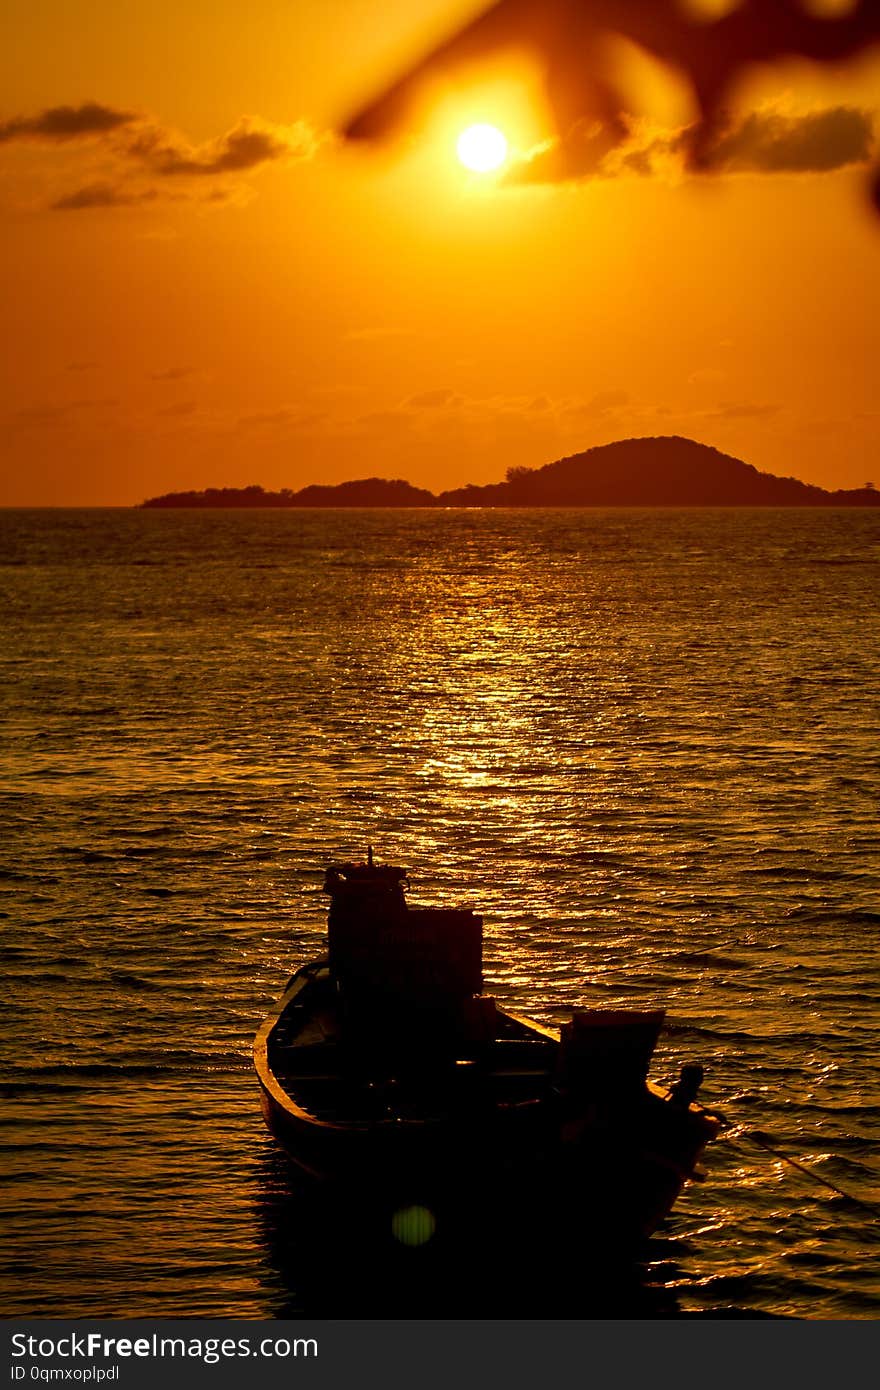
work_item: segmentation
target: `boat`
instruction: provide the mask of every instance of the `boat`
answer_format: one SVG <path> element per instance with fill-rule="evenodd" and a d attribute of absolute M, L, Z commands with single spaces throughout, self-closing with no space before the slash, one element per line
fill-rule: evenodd
<path fill-rule="evenodd" d="M 558 1031 L 503 1007 L 482 989 L 482 918 L 471 910 L 413 907 L 406 901 L 407 870 L 374 862 L 371 848 L 364 863 L 331 863 L 323 887 L 329 895 L 327 954 L 299 967 L 256 1035 L 254 1057 L 265 1123 L 302 1177 L 388 1201 L 396 1210 L 428 1212 L 483 1208 L 493 1202 L 508 1213 L 536 1202 L 542 1222 L 578 1222 L 594 1242 L 633 1242 L 649 1236 L 668 1214 L 686 1182 L 704 1177 L 699 1158 L 721 1125 L 697 1100 L 703 1068 L 690 1062 L 669 1089 L 648 1080 L 648 1069 L 664 1019 L 664 1010 L 579 1009 Z"/>

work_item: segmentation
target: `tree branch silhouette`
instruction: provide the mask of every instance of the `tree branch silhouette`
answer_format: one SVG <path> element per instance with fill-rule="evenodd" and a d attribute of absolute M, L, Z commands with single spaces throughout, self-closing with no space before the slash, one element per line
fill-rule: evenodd
<path fill-rule="evenodd" d="M 715 18 L 702 16 L 685 0 L 500 0 L 431 51 L 343 124 L 343 134 L 350 140 L 382 140 L 404 130 L 426 82 L 513 47 L 532 49 L 543 71 L 548 102 L 560 139 L 585 122 L 601 123 L 610 147 L 623 141 L 628 132 L 625 98 L 609 69 L 604 45 L 609 35 L 627 38 L 679 73 L 691 88 L 699 116 L 687 134 L 686 155 L 691 168 L 711 171 L 713 149 L 725 131 L 727 104 L 736 80 L 752 66 L 800 56 L 820 63 L 840 63 L 880 43 L 880 0 L 854 0 L 845 12 L 825 17 L 810 10 L 804 0 L 744 0 L 728 13 Z M 873 171 L 871 193 L 875 208 L 880 214 L 880 175 Z"/>

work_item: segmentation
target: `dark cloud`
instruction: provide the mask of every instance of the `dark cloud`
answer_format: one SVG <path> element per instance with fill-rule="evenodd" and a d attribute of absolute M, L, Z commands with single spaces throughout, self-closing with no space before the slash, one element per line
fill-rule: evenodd
<path fill-rule="evenodd" d="M 150 189 L 139 191 L 131 190 L 103 182 L 97 182 L 82 187 L 57 199 L 49 205 L 51 211 L 72 211 L 99 208 L 134 206 L 155 200 L 158 195 L 155 190 Z"/>
<path fill-rule="evenodd" d="M 290 145 L 265 130 L 249 130 L 240 128 L 229 133 L 223 138 L 219 152 L 197 171 L 216 174 L 245 171 L 260 164 L 280 157 L 290 152 Z"/>
<path fill-rule="evenodd" d="M 247 117 L 218 139 L 202 147 L 192 147 L 181 137 L 133 112 L 91 102 L 76 106 L 61 106 L 48 108 L 33 116 L 16 116 L 0 124 L 0 143 L 21 139 L 61 142 L 108 136 L 134 128 L 121 148 L 116 141 L 117 152 L 148 164 L 158 175 L 215 175 L 242 172 L 287 155 L 306 157 L 314 152 L 318 140 L 303 121 L 286 128 Z"/>
<path fill-rule="evenodd" d="M 772 111 L 755 112 L 746 117 L 739 125 L 725 133 L 707 152 L 708 161 L 714 169 L 748 170 L 763 172 L 825 172 L 868 161 L 873 150 L 874 128 L 872 113 L 849 107 L 835 107 L 798 116 L 788 116 Z"/>
<path fill-rule="evenodd" d="M 0 123 L 0 144 L 26 140 L 68 145 L 88 140 L 100 142 L 104 168 L 70 192 L 58 191 L 47 206 L 52 212 L 118 208 L 146 204 L 161 197 L 177 201 L 193 200 L 217 204 L 243 199 L 247 191 L 239 176 L 270 162 L 311 159 L 323 139 L 303 120 L 284 127 L 253 117 L 244 117 L 231 129 L 213 141 L 194 146 L 183 135 L 137 113 L 94 102 L 74 106 L 49 107 L 33 116 L 17 116 Z M 222 181 L 216 187 L 204 188 L 208 178 Z M 161 179 L 162 185 L 144 188 L 146 177 L 152 185 Z"/>
<path fill-rule="evenodd" d="M 315 139 L 303 123 L 289 129 L 251 121 L 242 121 L 233 129 L 209 145 L 198 148 L 188 146 L 176 136 L 157 127 L 146 127 L 128 143 L 126 151 L 129 156 L 146 163 L 155 174 L 168 177 L 218 175 L 244 172 L 267 162 L 289 156 L 306 157 L 314 151 Z"/>
<path fill-rule="evenodd" d="M 32 139 L 48 141 L 67 141 L 102 136 L 131 124 L 139 119 L 135 113 L 94 103 L 85 103 L 77 107 L 63 106 L 48 108 L 32 117 L 18 116 L 0 124 L 0 143 L 18 139 Z"/>
<path fill-rule="evenodd" d="M 93 399 L 89 398 L 63 402 L 43 402 L 20 408 L 10 418 L 13 423 L 21 426 L 50 427 L 60 425 L 77 412 L 116 406 L 120 402 L 115 398 L 107 398 Z"/>
<path fill-rule="evenodd" d="M 753 112 L 735 123 L 731 122 L 704 153 L 701 168 L 707 172 L 820 173 L 870 161 L 874 145 L 874 117 L 870 111 L 850 107 L 833 107 L 794 116 L 770 109 Z M 693 128 L 665 135 L 634 130 L 622 143 L 594 127 L 576 127 L 566 136 L 538 147 L 532 155 L 513 165 L 504 181 L 511 184 L 545 184 L 632 175 L 649 176 L 669 167 L 671 161 L 681 169 L 694 137 Z"/>
<path fill-rule="evenodd" d="M 162 382 L 174 382 L 182 380 L 193 375 L 195 371 L 194 368 L 183 366 L 172 366 L 162 370 L 149 373 L 152 380 Z"/>

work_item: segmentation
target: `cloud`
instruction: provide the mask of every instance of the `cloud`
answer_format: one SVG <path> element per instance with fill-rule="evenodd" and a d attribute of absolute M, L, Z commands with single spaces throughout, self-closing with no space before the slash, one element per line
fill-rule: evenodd
<path fill-rule="evenodd" d="M 157 126 L 146 127 L 127 143 L 125 152 L 130 158 L 146 164 L 155 175 L 166 177 L 221 175 L 245 172 L 267 162 L 289 157 L 302 159 L 312 157 L 319 141 L 305 121 L 285 127 L 247 117 L 217 140 L 198 147 L 191 146 L 174 133 Z"/>
<path fill-rule="evenodd" d="M 707 418 L 731 419 L 764 418 L 777 414 L 781 408 L 777 405 L 736 402 L 728 402 L 720 404 L 716 409 L 705 412 Z"/>
<path fill-rule="evenodd" d="M 9 418 L 12 424 L 24 427 L 55 427 L 63 423 L 78 412 L 82 411 L 97 410 L 118 405 L 118 399 L 114 398 L 93 399 L 89 398 L 63 402 L 43 402 L 19 408 Z"/>
<path fill-rule="evenodd" d="M 254 412 L 240 417 L 235 424 L 236 429 L 265 428 L 271 429 L 277 427 L 288 429 L 310 429 L 325 418 L 326 413 L 296 406 L 283 406 L 275 409 Z"/>
<path fill-rule="evenodd" d="M 693 422 L 767 420 L 781 413 L 782 405 L 731 399 L 698 406 L 673 407 L 640 402 L 624 389 L 603 389 L 587 397 L 469 396 L 442 389 L 405 398 L 395 406 L 363 414 L 346 422 L 356 430 L 367 430 L 392 437 L 429 438 L 440 428 L 448 432 L 464 431 L 471 436 L 504 436 L 511 431 L 538 437 L 579 437 L 584 430 L 605 432 L 629 428 L 640 421 L 654 422 L 658 417 Z"/>
<path fill-rule="evenodd" d="M 51 142 L 61 142 L 105 136 L 140 119 L 136 113 L 91 102 L 76 107 L 62 106 L 48 108 L 32 117 L 18 116 L 0 124 L 0 144 L 21 138 Z"/>
<path fill-rule="evenodd" d="M 243 187 L 210 189 L 197 195 L 185 195 L 152 186 L 139 186 L 135 183 L 127 184 L 123 176 L 120 182 L 99 181 L 85 185 L 59 197 L 47 205 L 49 211 L 63 211 L 142 206 L 162 200 L 178 203 L 182 201 L 195 201 L 217 205 L 241 204 L 249 201 L 249 190 Z"/>
<path fill-rule="evenodd" d="M 350 422 L 356 432 L 366 431 L 387 438 L 399 437 L 417 428 L 418 415 L 402 407 L 370 411 L 358 416 Z"/>
<path fill-rule="evenodd" d="M 26 426 L 53 426 L 61 423 L 74 409 L 73 404 L 61 404 L 43 403 L 21 408 L 14 412 L 11 418 L 14 423 Z"/>
<path fill-rule="evenodd" d="M 26 140 L 54 146 L 71 146 L 68 156 L 80 166 L 80 183 L 70 191 L 62 186 L 47 203 L 47 211 L 71 211 L 139 206 L 163 198 L 179 201 L 193 200 L 218 205 L 244 201 L 249 190 L 241 177 L 269 163 L 311 160 L 326 139 L 303 120 L 284 126 L 253 116 L 243 116 L 220 137 L 195 145 L 183 135 L 144 114 L 89 101 L 78 106 L 53 106 L 33 115 L 19 115 L 0 123 L 0 144 Z M 208 178 L 215 181 L 215 187 L 204 188 Z M 79 147 L 89 141 L 88 155 Z"/>
<path fill-rule="evenodd" d="M 702 167 L 711 173 L 823 173 L 870 161 L 874 147 L 874 113 L 863 108 L 837 106 L 794 115 L 768 106 L 729 123 L 702 157 Z M 598 125 L 577 124 L 566 136 L 540 145 L 509 169 L 505 184 L 547 184 L 631 175 L 645 177 L 683 171 L 694 132 L 693 127 L 677 131 L 662 131 L 643 123 L 634 123 L 623 142 Z"/>
<path fill-rule="evenodd" d="M 869 161 L 873 149 L 874 127 L 872 112 L 840 106 L 793 117 L 769 110 L 751 113 L 737 126 L 723 134 L 708 151 L 708 159 L 713 169 L 764 172 L 825 172 Z"/>
<path fill-rule="evenodd" d="M 297 413 L 293 408 L 282 407 L 277 409 L 254 412 L 241 417 L 237 423 L 242 427 L 287 425 L 296 421 Z"/>
<path fill-rule="evenodd" d="M 687 378 L 688 384 L 699 386 L 711 386 L 720 384 L 727 379 L 728 373 L 717 368 L 707 367 L 695 370 Z"/>
<path fill-rule="evenodd" d="M 109 183 L 97 182 L 82 187 L 69 194 L 60 197 L 48 205 L 51 211 L 65 211 L 140 205 L 155 200 L 158 195 L 155 189 L 136 190 L 116 187 Z"/>
<path fill-rule="evenodd" d="M 629 405 L 631 398 L 627 390 L 611 389 L 597 392 L 589 399 L 569 401 L 561 404 L 561 413 L 565 416 L 588 417 L 601 417 L 615 414 L 619 410 Z"/>
<path fill-rule="evenodd" d="M 565 137 L 546 141 L 537 146 L 520 160 L 512 164 L 503 182 L 507 184 L 545 184 L 574 181 L 604 175 L 606 158 L 619 145 L 618 136 L 598 123 L 577 122 Z"/>
<path fill-rule="evenodd" d="M 157 411 L 158 415 L 164 417 L 183 417 L 191 415 L 197 410 L 197 402 L 193 401 L 180 401 L 164 407 Z"/>
<path fill-rule="evenodd" d="M 150 373 L 150 378 L 155 381 L 164 382 L 176 382 L 182 380 L 195 374 L 196 369 L 188 366 L 170 366 L 168 368 Z"/>
<path fill-rule="evenodd" d="M 627 405 L 630 400 L 630 395 L 626 390 L 608 390 L 597 392 L 587 403 L 585 410 L 591 413 L 605 413 Z"/>
<path fill-rule="evenodd" d="M 454 392 L 448 389 L 439 388 L 422 392 L 410 397 L 402 404 L 419 409 L 432 408 L 441 408 L 455 402 L 458 398 Z"/>

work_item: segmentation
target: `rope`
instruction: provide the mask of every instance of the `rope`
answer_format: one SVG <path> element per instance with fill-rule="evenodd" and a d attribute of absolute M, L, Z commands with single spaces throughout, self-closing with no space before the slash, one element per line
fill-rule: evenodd
<path fill-rule="evenodd" d="M 874 1215 L 880 1219 L 880 1206 L 855 1196 L 838 1185 L 820 1176 L 799 1161 L 754 1133 L 743 1129 L 742 1136 L 781 1160 L 812 1180 Z M 715 1114 L 727 1128 L 738 1128 L 737 1123 L 714 1106 L 708 1105 L 706 1108 L 709 1114 Z"/>

